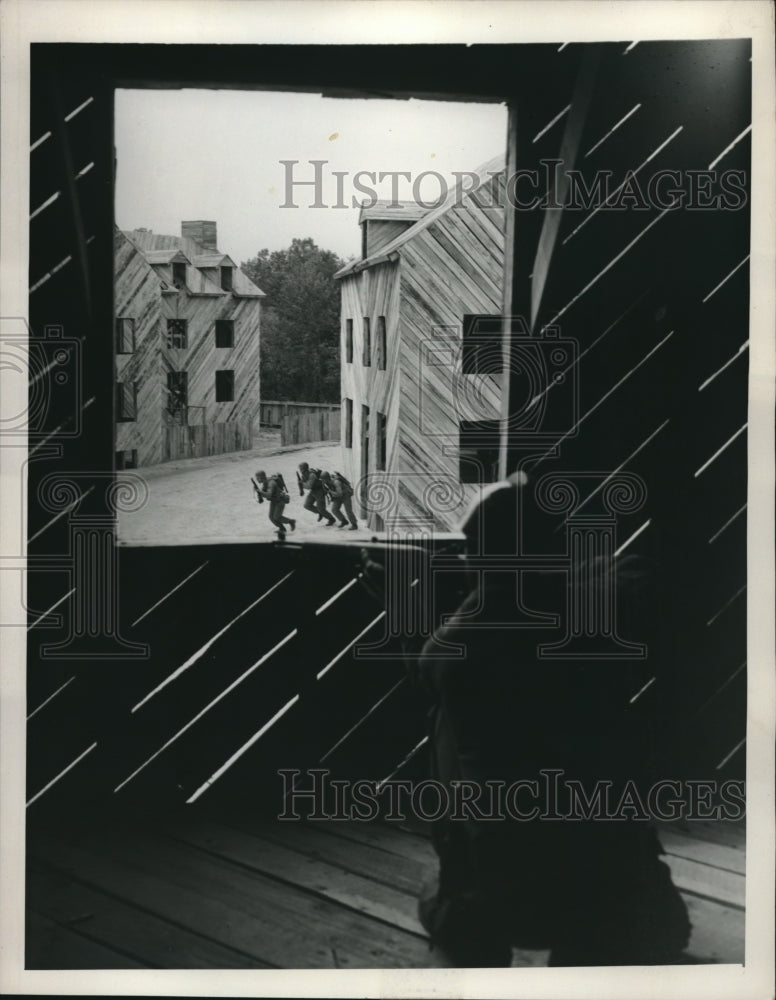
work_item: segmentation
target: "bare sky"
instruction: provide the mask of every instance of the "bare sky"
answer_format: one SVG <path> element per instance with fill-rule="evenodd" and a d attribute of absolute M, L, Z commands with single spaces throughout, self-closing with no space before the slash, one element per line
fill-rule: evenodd
<path fill-rule="evenodd" d="M 146 227 L 158 233 L 179 234 L 182 219 L 209 219 L 217 221 L 219 248 L 239 263 L 263 248 L 278 249 L 288 246 L 294 237 L 312 236 L 319 245 L 346 257 L 360 253 L 358 209 L 349 206 L 365 197 L 353 183 L 356 172 L 411 172 L 412 180 L 387 178 L 373 185 L 368 177 L 361 177 L 361 185 L 375 188 L 380 197 L 391 198 L 393 182 L 400 200 L 411 200 L 413 181 L 422 200 L 433 204 L 443 186 L 432 175 L 415 182 L 423 171 L 438 171 L 453 187 L 452 171 L 471 171 L 506 149 L 506 111 L 505 106 L 422 101 L 346 100 L 299 94 L 197 90 L 143 91 L 118 90 L 116 97 L 116 138 L 117 162 L 116 221 L 120 229 Z M 295 186 L 288 196 L 287 178 L 309 182 L 315 175 L 311 160 L 328 161 L 319 168 L 326 208 L 312 208 L 316 192 L 312 186 Z M 282 160 L 299 162 L 293 167 L 282 166 Z M 280 207 L 288 200 L 300 207 Z M 346 172 L 338 180 L 333 171 Z"/>

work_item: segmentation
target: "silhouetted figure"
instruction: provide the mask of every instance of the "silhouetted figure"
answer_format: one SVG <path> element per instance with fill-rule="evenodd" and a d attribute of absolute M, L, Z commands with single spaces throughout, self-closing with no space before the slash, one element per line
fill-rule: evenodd
<path fill-rule="evenodd" d="M 479 809 L 461 818 L 444 817 L 433 824 L 433 842 L 439 858 L 439 879 L 424 888 L 419 904 L 420 919 L 429 932 L 438 965 L 463 967 L 507 967 L 513 946 L 550 949 L 551 966 L 678 963 L 689 939 L 690 926 L 685 904 L 673 884 L 657 837 L 643 817 L 585 819 L 573 803 L 566 782 L 576 780 L 587 798 L 595 795 L 600 781 L 611 782 L 617 794 L 630 779 L 644 792 L 650 743 L 629 706 L 633 665 L 621 662 L 541 660 L 536 647 L 561 638 L 557 628 L 509 628 L 518 618 L 516 572 L 487 572 L 476 578 L 470 561 L 470 591 L 452 618 L 425 644 L 416 678 L 430 699 L 430 755 L 432 776 L 449 788 L 461 780 L 482 791 Z M 514 554 L 517 548 L 517 486 L 501 483 L 491 490 L 463 524 L 470 550 Z M 602 582 L 606 573 L 614 573 L 623 605 L 635 573 L 601 561 L 587 577 Z M 555 590 L 556 600 L 540 609 L 558 611 L 558 574 L 535 574 L 534 600 Z M 488 782 L 503 782 L 503 788 L 517 787 L 509 809 L 490 800 Z M 464 659 L 445 654 L 443 643 L 466 644 Z"/>

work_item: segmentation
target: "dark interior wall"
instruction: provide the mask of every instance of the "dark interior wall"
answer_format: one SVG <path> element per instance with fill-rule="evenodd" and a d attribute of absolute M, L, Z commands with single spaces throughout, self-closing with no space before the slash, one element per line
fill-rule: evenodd
<path fill-rule="evenodd" d="M 116 502 L 135 502 L 113 490 L 113 92 L 115 87 L 210 87 L 314 91 L 327 95 L 511 101 L 521 164 L 558 154 L 564 130 L 550 132 L 540 144 L 525 140 L 573 99 L 584 46 L 410 46 L 168 46 L 35 44 L 32 48 L 30 144 L 50 133 L 30 154 L 31 212 L 58 190 L 62 195 L 30 222 L 30 326 L 40 366 L 31 394 L 29 486 L 29 604 L 34 621 L 76 583 L 80 610 L 31 631 L 28 650 L 30 705 L 38 704 L 76 672 L 80 681 L 60 713 L 39 716 L 29 731 L 30 792 L 35 792 L 90 743 L 94 726 L 108 733 L 144 680 L 185 658 L 187 622 L 197 615 L 215 628 L 230 609 L 214 601 L 212 586 L 176 618 L 151 618 L 140 639 L 133 636 L 129 608 L 139 608 L 151 582 L 191 571 L 189 552 L 157 550 L 116 555 L 113 519 Z M 746 339 L 749 279 L 743 266 L 709 305 L 702 299 L 748 251 L 749 207 L 740 212 L 673 212 L 562 316 L 563 331 L 589 350 L 580 373 L 583 405 L 593 411 L 582 432 L 553 461 L 533 471 L 612 470 L 665 420 L 657 448 L 645 447 L 633 468 L 649 485 L 650 550 L 662 563 L 664 621 L 671 637 L 669 683 L 651 688 L 652 711 L 679 716 L 682 752 L 694 768 L 714 768 L 745 732 L 745 600 L 735 601 L 714 619 L 745 578 L 745 517 L 713 545 L 707 540 L 746 500 L 745 434 L 703 477 L 693 475 L 746 419 L 746 356 L 704 397 L 697 389 Z M 603 45 L 584 127 L 582 152 L 634 103 L 642 102 L 645 114 L 636 145 L 623 130 L 597 163 L 618 172 L 634 167 L 680 124 L 684 130 L 663 165 L 681 170 L 702 169 L 750 122 L 749 43 L 745 41 L 641 44 L 623 60 L 622 45 Z M 548 268 L 536 326 L 552 320 L 658 213 L 602 213 L 585 228 L 592 239 L 563 242 L 580 220 L 565 214 Z M 544 219 L 539 215 L 515 220 L 513 275 L 525 308 Z M 256 588 L 255 552 L 212 551 L 212 564 L 232 579 L 234 608 Z M 596 404 L 657 343 L 672 333 L 665 347 L 605 406 Z M 108 789 L 114 773 L 111 759 L 102 757 L 90 788 Z M 749 173 L 749 146 L 743 141 L 725 163 Z M 626 312 L 625 337 L 596 341 L 599 334 Z M 743 774 L 743 754 L 736 755 L 721 773 Z M 172 771 L 158 772 L 158 785 L 168 789 Z M 399 758 L 402 732 L 389 724 Z M 277 614 L 290 616 L 298 601 L 280 605 Z M 75 768 L 70 787 L 89 784 Z M 132 727 L 121 731 L 126 742 L 138 737 Z M 79 180 L 74 177 L 89 162 L 95 166 Z M 87 101 L 82 111 L 66 122 L 64 117 Z M 156 651 L 149 662 L 143 642 Z M 280 570 L 276 556 L 265 565 Z"/>

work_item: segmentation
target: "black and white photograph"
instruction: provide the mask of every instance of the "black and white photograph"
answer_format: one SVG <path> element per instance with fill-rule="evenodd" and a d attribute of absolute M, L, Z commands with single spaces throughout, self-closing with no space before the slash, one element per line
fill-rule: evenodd
<path fill-rule="evenodd" d="M 772 7 L 765 3 L 380 3 L 154 3 L 59 2 L 4 5 L 2 412 L 3 859 L 3 989 L 7 992 L 202 995 L 766 997 L 773 994 L 774 480 L 774 88 Z"/>

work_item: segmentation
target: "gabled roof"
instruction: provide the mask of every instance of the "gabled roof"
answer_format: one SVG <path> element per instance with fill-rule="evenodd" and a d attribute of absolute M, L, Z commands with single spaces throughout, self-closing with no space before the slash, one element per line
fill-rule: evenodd
<path fill-rule="evenodd" d="M 170 248 L 169 249 L 141 251 L 149 264 L 157 264 L 182 263 L 191 264 L 190 260 L 180 249 Z"/>
<path fill-rule="evenodd" d="M 192 264 L 197 267 L 204 268 L 214 268 L 224 266 L 236 267 L 237 266 L 234 262 L 228 255 L 214 252 L 203 254 L 199 254 L 192 257 Z"/>
<path fill-rule="evenodd" d="M 395 259 L 402 246 L 420 232 L 426 229 L 463 199 L 469 198 L 496 175 L 505 169 L 505 156 L 501 154 L 484 164 L 474 172 L 477 176 L 476 183 L 462 191 L 455 187 L 450 191 L 444 201 L 437 207 L 426 211 L 421 218 L 392 241 L 375 253 L 364 259 L 351 262 L 334 274 L 334 279 L 340 279 L 358 273 L 372 266 Z"/>
<path fill-rule="evenodd" d="M 378 200 L 372 205 L 362 205 L 358 220 L 359 224 L 365 221 L 418 221 L 429 209 L 414 202 L 399 202 L 388 200 Z"/>
<path fill-rule="evenodd" d="M 264 298 L 266 294 L 253 283 L 228 255 L 214 252 L 207 254 L 201 254 L 193 257 L 192 263 L 200 275 L 206 277 L 215 285 L 221 294 L 225 294 L 221 289 L 218 271 L 220 267 L 229 267 L 233 268 L 231 293 L 238 298 Z"/>
<path fill-rule="evenodd" d="M 232 293 L 235 297 L 242 298 L 261 298 L 265 297 L 265 293 L 249 279 L 247 275 L 239 268 L 235 268 L 232 279 Z"/>
<path fill-rule="evenodd" d="M 132 243 L 150 264 L 162 265 L 174 262 L 185 262 L 187 266 L 187 290 L 194 295 L 224 295 L 229 294 L 220 287 L 220 280 L 206 272 L 224 266 L 233 267 L 232 295 L 242 298 L 264 298 L 265 294 L 235 263 L 227 254 L 205 248 L 196 240 L 190 237 L 180 237 L 163 234 L 156 234 L 146 229 L 124 231 L 124 236 Z M 162 291 L 169 294 L 178 291 L 171 284 L 162 280 Z"/>

